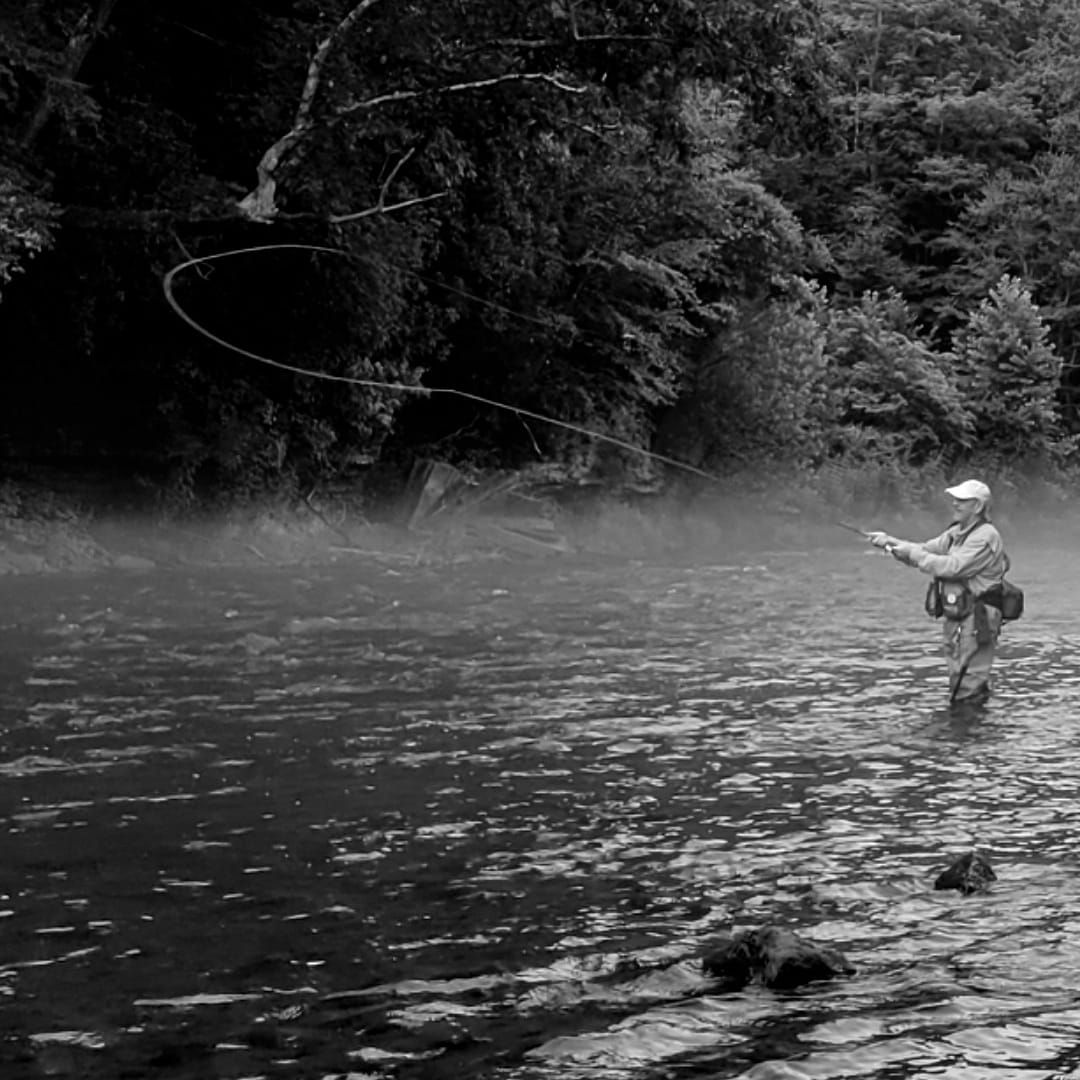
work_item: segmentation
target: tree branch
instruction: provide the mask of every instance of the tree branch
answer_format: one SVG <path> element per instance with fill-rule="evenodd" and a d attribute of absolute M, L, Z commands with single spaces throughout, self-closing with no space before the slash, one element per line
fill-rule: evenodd
<path fill-rule="evenodd" d="M 291 128 L 266 151 L 256 167 L 257 179 L 256 187 L 238 203 L 241 214 L 254 221 L 268 222 L 277 215 L 275 200 L 276 184 L 275 174 L 283 158 L 309 135 L 312 128 L 311 114 L 321 81 L 323 71 L 333 47 L 379 0 L 361 0 L 317 46 L 308 67 L 300 99 Z"/>
<path fill-rule="evenodd" d="M 380 213 L 386 213 L 435 200 L 446 196 L 448 192 L 442 192 L 406 200 L 394 204 L 388 205 L 386 199 L 390 188 L 399 172 L 415 153 L 415 147 L 409 149 L 393 167 L 381 188 L 376 204 L 362 211 L 341 215 L 331 215 L 328 220 L 334 224 L 338 224 L 356 220 Z"/>
<path fill-rule="evenodd" d="M 411 147 L 392 168 L 389 175 L 381 187 L 379 198 L 379 205 L 383 204 L 389 189 L 397 175 L 404 166 L 412 157 L 415 152 L 415 147 Z"/>
<path fill-rule="evenodd" d="M 461 92 L 488 87 L 504 83 L 518 81 L 540 81 L 548 83 L 563 91 L 571 93 L 585 93 L 588 88 L 567 83 L 555 76 L 544 73 L 510 73 L 499 76 L 415 91 L 396 91 L 346 105 L 337 111 L 330 123 L 335 124 L 356 112 L 382 105 L 417 99 L 423 97 Z"/>
<path fill-rule="evenodd" d="M 361 0 L 339 23 L 331 33 L 319 43 L 309 66 L 293 126 L 294 128 L 310 124 L 310 116 L 321 79 L 322 72 L 332 48 L 338 39 L 348 33 L 364 14 L 380 0 Z"/>
<path fill-rule="evenodd" d="M 62 216 L 66 225 L 78 228 L 128 230 L 152 230 L 168 226 L 175 242 L 184 250 L 175 227 L 182 224 L 186 229 L 213 230 L 244 223 L 247 219 L 241 214 L 235 201 L 227 200 L 221 204 L 224 213 L 214 213 L 214 206 L 208 206 L 202 214 L 194 213 L 189 209 L 118 209 L 77 206 L 66 206 Z M 376 202 L 364 210 L 342 214 L 327 215 L 308 212 L 298 213 L 281 213 L 277 216 L 283 220 L 312 220 L 340 224 L 380 214 L 386 214 L 446 197 L 450 192 L 444 191 L 391 203 L 387 201 L 391 187 L 399 173 L 416 151 L 413 147 L 395 163 L 382 185 Z"/>
<path fill-rule="evenodd" d="M 291 129 L 265 151 L 256 168 L 257 186 L 237 203 L 240 214 L 252 221 L 268 223 L 280 215 L 276 202 L 277 173 L 286 157 L 296 159 L 306 141 L 317 127 L 312 118 L 314 104 L 329 55 L 336 44 L 378 0 L 361 0 L 318 45 L 309 66 Z M 503 75 L 427 89 L 393 92 L 341 106 L 321 127 L 332 127 L 358 112 L 384 105 L 432 96 L 485 88 L 507 82 L 541 81 L 568 93 L 584 93 L 587 88 L 573 85 L 547 73 L 509 73 Z M 330 220 L 345 221 L 440 198 L 444 193 L 406 201 L 389 206 L 385 204 L 386 184 L 376 206 L 354 215 L 339 216 Z M 410 156 L 411 151 L 394 170 L 393 177 Z"/>
<path fill-rule="evenodd" d="M 510 48 L 526 50 L 535 50 L 566 46 L 567 39 L 543 38 L 531 39 L 503 38 L 505 39 L 492 39 L 477 46 L 472 50 L 477 52 L 493 48 Z M 569 40 L 575 43 L 618 42 L 639 42 L 668 43 L 670 39 L 653 35 L 634 35 L 594 34 L 586 35 L 572 34 Z"/>
<path fill-rule="evenodd" d="M 381 213 L 387 213 L 443 198 L 447 196 L 450 192 L 445 191 L 419 197 L 388 205 L 383 203 L 381 197 L 379 202 L 374 206 L 358 212 L 341 215 L 332 215 L 327 219 L 334 224 L 338 224 L 356 220 Z"/>

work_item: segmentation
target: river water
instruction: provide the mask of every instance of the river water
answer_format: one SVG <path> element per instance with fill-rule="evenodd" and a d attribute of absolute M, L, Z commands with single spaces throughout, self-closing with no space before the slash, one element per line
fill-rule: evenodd
<path fill-rule="evenodd" d="M 1013 552 L 1029 611 L 1003 634 L 993 700 L 982 713 L 949 714 L 935 626 L 920 610 L 924 579 L 886 557 L 840 550 L 735 554 L 709 565 L 576 559 L 421 568 L 361 564 L 271 570 L 163 571 L 5 583 L 0 614 L 0 1074 L 2 1078 L 498 1078 L 502 1080 L 652 1080 L 680 1077 L 1042 1077 L 1080 1075 L 1080 653 L 1080 569 L 1062 549 Z M 791 993 L 712 991 L 697 962 L 714 935 L 774 923 L 844 952 L 858 974 Z M 986 895 L 934 892 L 935 873 L 973 844 L 985 848 L 999 878 Z"/>

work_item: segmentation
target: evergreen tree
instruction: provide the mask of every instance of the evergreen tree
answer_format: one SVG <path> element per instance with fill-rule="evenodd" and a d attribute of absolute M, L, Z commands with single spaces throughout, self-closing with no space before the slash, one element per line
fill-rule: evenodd
<path fill-rule="evenodd" d="M 1005 274 L 954 337 L 955 364 L 965 402 L 973 416 L 979 448 L 1009 459 L 1054 459 L 1067 449 L 1056 401 L 1061 369 L 1061 360 L 1048 339 L 1049 331 L 1025 284 L 1019 279 Z"/>
<path fill-rule="evenodd" d="M 952 458 L 969 444 L 973 429 L 947 359 L 934 351 L 920 336 L 908 305 L 897 292 L 863 294 L 857 305 L 830 308 L 827 314 L 827 350 L 832 418 L 834 426 L 833 455 L 879 461 L 885 457 L 915 465 Z"/>

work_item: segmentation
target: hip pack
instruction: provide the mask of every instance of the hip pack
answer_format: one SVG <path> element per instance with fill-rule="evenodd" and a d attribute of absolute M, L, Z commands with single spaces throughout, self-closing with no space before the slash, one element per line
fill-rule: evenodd
<path fill-rule="evenodd" d="M 993 586 L 980 598 L 986 603 L 997 608 L 1001 611 L 1003 621 L 1011 621 L 1020 618 L 1024 610 L 1024 594 L 1023 589 L 1004 579 L 1000 584 Z"/>
<path fill-rule="evenodd" d="M 928 614 L 934 618 L 944 617 L 955 620 L 965 619 L 974 609 L 974 596 L 964 581 L 956 579 L 934 579 L 926 591 L 925 607 Z"/>

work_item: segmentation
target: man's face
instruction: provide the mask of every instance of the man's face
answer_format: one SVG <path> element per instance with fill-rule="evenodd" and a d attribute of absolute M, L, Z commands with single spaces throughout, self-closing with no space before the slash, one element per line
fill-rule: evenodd
<path fill-rule="evenodd" d="M 977 499 L 959 499 L 953 498 L 950 500 L 953 509 L 955 520 L 962 525 L 968 524 L 977 514 L 979 503 Z"/>

